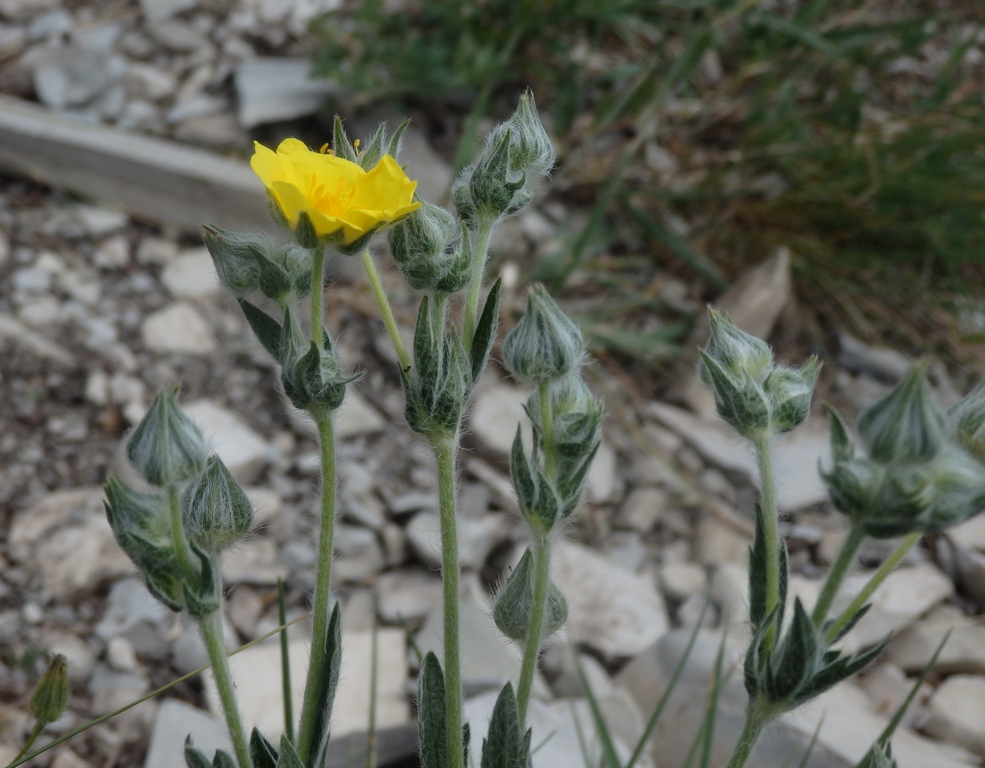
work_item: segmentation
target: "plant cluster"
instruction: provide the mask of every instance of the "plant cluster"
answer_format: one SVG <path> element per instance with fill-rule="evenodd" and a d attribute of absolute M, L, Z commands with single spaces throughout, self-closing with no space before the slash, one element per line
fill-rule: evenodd
<path fill-rule="evenodd" d="M 134 488 L 113 476 L 106 481 L 106 512 L 117 540 L 139 569 L 152 595 L 198 623 L 209 656 L 234 750 L 208 757 L 187 742 L 184 754 L 188 768 L 322 768 L 328 755 L 331 720 L 342 660 L 340 607 L 330 601 L 336 497 L 334 414 L 357 375 L 347 371 L 324 320 L 325 260 L 329 254 L 360 255 L 399 362 L 407 423 L 430 447 L 438 480 L 442 563 L 444 645 L 442 659 L 430 652 L 421 661 L 417 696 L 422 767 L 466 768 L 472 732 L 464 717 L 459 641 L 459 555 L 456 528 L 457 456 L 464 414 L 493 347 L 498 328 L 500 280 L 482 295 L 488 249 L 493 228 L 532 199 L 528 181 L 551 170 L 555 154 L 529 93 L 510 119 L 492 129 L 477 160 L 462 171 L 452 190 L 454 213 L 416 199 L 415 186 L 396 161 L 403 125 L 389 138 L 383 125 L 360 152 L 336 119 L 333 150 L 313 151 L 290 138 L 273 151 L 258 145 L 251 164 L 270 193 L 272 213 L 291 234 L 288 244 L 209 226 L 204 237 L 223 284 L 234 294 L 253 333 L 280 366 L 280 382 L 291 403 L 314 419 L 319 437 L 322 483 L 310 659 L 298 727 L 285 702 L 285 730 L 277 746 L 255 729 L 246 737 L 222 640 L 222 552 L 249 532 L 254 520 L 250 500 L 218 458 L 209 454 L 199 428 L 178 408 L 176 388 L 162 390 L 127 442 L 126 454 L 143 484 Z M 812 358 L 798 369 L 777 364 L 767 344 L 739 330 L 728 318 L 710 309 L 711 338 L 701 353 L 700 377 L 712 389 L 719 415 L 752 445 L 758 460 L 762 491 L 749 567 L 749 616 L 753 631 L 743 666 L 748 701 L 745 729 L 728 766 L 744 767 L 765 725 L 869 665 L 885 644 L 852 655 L 834 647 L 865 614 L 874 591 L 920 537 L 960 522 L 985 508 L 985 383 L 945 413 L 934 403 L 920 365 L 857 419 L 857 443 L 838 414 L 831 412 L 831 465 L 822 473 L 834 505 L 850 521 L 850 531 L 813 608 L 787 600 L 788 554 L 780 534 L 771 441 L 807 419 L 820 364 Z M 520 677 L 502 687 L 482 746 L 480 768 L 532 768 L 530 698 L 540 650 L 567 619 L 568 601 L 549 576 L 553 540 L 582 497 L 588 471 L 600 443 L 603 406 L 583 381 L 585 338 L 541 285 L 530 290 L 523 315 L 502 342 L 502 360 L 515 377 L 535 387 L 525 407 L 529 439 L 518 426 L 510 457 L 510 474 L 522 516 L 530 528 L 531 543 L 494 599 L 493 618 L 502 635 L 524 647 Z M 385 229 L 398 270 L 422 294 L 411 348 L 406 350 L 368 247 L 372 235 Z M 845 610 L 832 615 L 834 599 L 866 536 L 905 538 Z M 36 729 L 11 768 L 24 762 L 32 742 L 65 708 L 68 686 L 64 659 L 56 656 L 30 703 Z M 608 768 L 630 768 L 638 760 L 671 690 L 667 690 L 627 764 L 620 763 L 595 706 Z M 873 747 L 862 766 L 888 768 L 895 765 L 887 742 L 895 723 Z M 716 691 L 703 737 L 708 764 Z M 462 304 L 461 323 L 451 306 Z"/>

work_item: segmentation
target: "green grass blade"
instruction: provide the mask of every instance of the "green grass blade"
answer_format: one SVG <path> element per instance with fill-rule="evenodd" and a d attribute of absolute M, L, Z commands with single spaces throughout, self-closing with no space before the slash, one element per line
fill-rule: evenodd
<path fill-rule="evenodd" d="M 717 715 L 718 704 L 721 694 L 724 680 L 723 667 L 727 634 L 723 631 L 721 640 L 716 658 L 714 681 L 709 701 L 706 718 L 706 725 L 702 742 L 702 747 L 700 768 L 710 768 L 715 726 Z"/>
<path fill-rule="evenodd" d="M 580 662 L 576 659 L 576 668 L 586 696 L 602 749 L 602 755 L 606 768 L 622 768 L 611 734 L 595 694 Z"/>

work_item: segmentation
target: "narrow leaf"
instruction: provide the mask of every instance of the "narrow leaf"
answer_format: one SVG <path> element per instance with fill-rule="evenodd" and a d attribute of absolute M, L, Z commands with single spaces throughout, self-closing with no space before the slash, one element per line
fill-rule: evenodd
<path fill-rule="evenodd" d="M 234 759 L 226 752 L 222 750 L 217 750 L 214 755 L 213 759 L 212 768 L 237 768 Z"/>
<path fill-rule="evenodd" d="M 324 765 L 326 759 L 330 733 L 332 711 L 339 679 L 342 647 L 340 605 L 336 602 L 331 616 L 324 649 L 325 663 L 319 684 L 317 701 L 322 702 L 312 733 L 311 743 L 316 745 L 309 768 L 316 768 Z"/>
<path fill-rule="evenodd" d="M 293 744 L 287 739 L 286 735 L 282 735 L 280 745 L 280 752 L 276 768 L 305 768 L 303 762 L 297 752 Z M 320 763 L 319 767 L 325 763 Z"/>
<path fill-rule="evenodd" d="M 473 337 L 469 352 L 470 358 L 473 383 L 477 382 L 486 365 L 499 322 L 499 304 L 502 281 L 501 276 L 495 282 L 488 294 L 481 314 L 475 328 Z"/>
<path fill-rule="evenodd" d="M 278 760 L 278 752 L 273 746 L 261 733 L 258 729 L 254 727 L 251 733 L 249 748 L 251 758 L 254 768 L 276 768 Z"/>
<path fill-rule="evenodd" d="M 211 765 L 203 753 L 194 747 L 190 736 L 186 738 L 184 748 L 184 757 L 187 768 L 211 768 Z"/>
<path fill-rule="evenodd" d="M 281 324 L 251 303 L 241 299 L 238 302 L 250 326 L 257 338 L 266 350 L 278 363 L 282 363 L 281 352 L 281 345 L 282 329 Z"/>
<path fill-rule="evenodd" d="M 443 675 L 439 661 L 433 652 L 429 652 L 423 659 L 419 676 L 418 713 L 421 755 L 421 768 L 446 768 L 448 763 L 447 728 L 445 708 L 445 688 Z"/>

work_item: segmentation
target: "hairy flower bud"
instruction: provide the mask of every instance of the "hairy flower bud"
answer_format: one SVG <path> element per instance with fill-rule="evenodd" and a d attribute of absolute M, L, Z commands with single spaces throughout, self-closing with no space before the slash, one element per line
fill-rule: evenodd
<path fill-rule="evenodd" d="M 891 462 L 931 459 L 940 449 L 947 435 L 947 417 L 935 404 L 930 393 L 925 374 L 926 366 L 920 366 L 910 371 L 888 395 L 868 407 L 860 414 L 857 426 L 860 434 L 866 442 L 870 457 L 878 461 Z"/>
<path fill-rule="evenodd" d="M 410 285 L 417 290 L 439 290 L 445 293 L 455 293 L 467 284 L 470 274 L 471 252 L 463 253 L 463 245 L 470 243 L 467 236 L 463 237 L 461 227 L 453 215 L 441 207 L 424 202 L 419 209 L 394 226 L 389 233 L 389 242 L 393 258 Z"/>
<path fill-rule="evenodd" d="M 182 513 L 184 530 L 189 539 L 207 551 L 217 552 L 233 544 L 248 533 L 253 524 L 254 510 L 249 498 L 217 456 L 209 458 L 205 472 L 185 490 L 182 499 Z"/>
<path fill-rule="evenodd" d="M 69 686 L 68 682 L 67 661 L 65 656 L 61 654 L 55 654 L 38 684 L 30 700 L 30 711 L 32 715 L 39 723 L 46 724 L 54 722 L 60 718 L 67 706 Z"/>
<path fill-rule="evenodd" d="M 561 460 L 580 458 L 588 455 L 595 449 L 600 439 L 600 426 L 603 413 L 603 402 L 594 397 L 578 372 L 574 369 L 564 376 L 550 383 L 551 417 L 555 452 Z M 543 443 L 543 417 L 539 394 L 535 392 L 526 403 L 525 410 L 531 422 L 537 440 Z"/>
<path fill-rule="evenodd" d="M 715 361 L 727 373 L 734 377 L 745 375 L 756 381 L 764 379 L 773 361 L 772 353 L 768 344 L 760 339 L 739 329 L 729 317 L 710 307 L 707 312 L 711 331 L 709 340 L 704 349 L 705 355 Z"/>
<path fill-rule="evenodd" d="M 497 626 L 506 637 L 515 640 L 525 640 L 531 627 L 534 602 L 534 586 L 535 576 L 532 551 L 527 549 L 496 598 L 493 608 L 493 617 Z M 554 582 L 549 582 L 542 627 L 544 640 L 555 633 L 564 625 L 568 615 L 568 604 L 563 594 Z"/>
<path fill-rule="evenodd" d="M 771 425 L 778 432 L 788 432 L 801 424 L 809 417 L 813 393 L 821 367 L 816 357 L 812 357 L 799 369 L 775 366 L 763 382 L 763 388 L 770 400 Z"/>
<path fill-rule="evenodd" d="M 963 447 L 980 461 L 985 462 L 985 380 L 949 410 L 947 416 L 954 435 Z"/>
<path fill-rule="evenodd" d="M 136 428 L 127 443 L 127 456 L 134 466 L 150 484 L 162 487 L 181 482 L 197 475 L 204 469 L 207 453 L 205 442 L 200 430 L 181 410 L 177 404 L 178 388 L 161 389 L 156 396 L 144 418 Z"/>
<path fill-rule="evenodd" d="M 310 291 L 312 268 L 311 252 L 293 242 L 279 248 L 265 234 L 232 232 L 212 225 L 207 225 L 203 237 L 221 282 L 235 296 L 243 298 L 258 290 L 268 298 L 282 304 L 307 295 Z"/>
<path fill-rule="evenodd" d="M 535 285 L 528 295 L 525 313 L 517 324 L 507 335 L 502 344 L 503 360 L 509 370 L 518 377 L 536 382 L 558 379 L 579 366 L 585 350 L 580 330 L 561 310 L 543 286 Z"/>
<path fill-rule="evenodd" d="M 553 166 L 555 161 L 555 153 L 553 145 L 545 130 L 536 107 L 533 94 L 529 91 L 521 95 L 517 109 L 507 123 L 511 129 L 512 153 L 512 162 L 525 173 L 536 176 L 545 176 Z"/>

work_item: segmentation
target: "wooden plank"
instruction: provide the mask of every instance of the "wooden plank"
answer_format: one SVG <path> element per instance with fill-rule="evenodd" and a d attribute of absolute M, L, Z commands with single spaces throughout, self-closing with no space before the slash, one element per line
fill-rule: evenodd
<path fill-rule="evenodd" d="M 136 218 L 174 227 L 196 235 L 206 221 L 231 229 L 273 229 L 264 188 L 246 163 L 199 149 L 65 116 L 33 103 L 0 94 L 0 168 L 113 205 Z"/>

